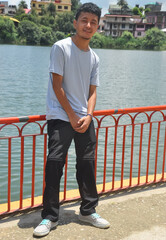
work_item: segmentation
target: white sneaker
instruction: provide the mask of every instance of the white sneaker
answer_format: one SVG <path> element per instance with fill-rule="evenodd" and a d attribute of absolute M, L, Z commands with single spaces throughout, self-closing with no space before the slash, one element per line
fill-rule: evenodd
<path fill-rule="evenodd" d="M 47 219 L 43 219 L 41 223 L 34 229 L 33 235 L 36 236 L 44 236 L 48 234 L 50 233 L 48 232 L 50 232 L 52 228 L 56 227 L 58 224 L 58 220 L 57 222 L 53 222 Z"/>
<path fill-rule="evenodd" d="M 110 227 L 110 223 L 106 220 L 101 217 L 96 213 L 90 214 L 92 215 L 84 216 L 80 213 L 78 218 L 80 219 L 78 220 L 89 223 L 98 228 L 100 228 L 105 229 Z"/>

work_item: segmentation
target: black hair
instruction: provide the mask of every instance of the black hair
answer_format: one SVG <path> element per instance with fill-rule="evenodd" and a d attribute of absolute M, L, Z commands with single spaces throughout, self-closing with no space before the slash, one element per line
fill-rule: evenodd
<path fill-rule="evenodd" d="M 75 16 L 75 18 L 77 21 L 79 17 L 81 13 L 82 12 L 88 12 L 96 15 L 97 17 L 98 15 L 98 23 L 100 20 L 101 14 L 101 10 L 96 4 L 89 2 L 90 3 L 85 3 L 78 8 Z"/>

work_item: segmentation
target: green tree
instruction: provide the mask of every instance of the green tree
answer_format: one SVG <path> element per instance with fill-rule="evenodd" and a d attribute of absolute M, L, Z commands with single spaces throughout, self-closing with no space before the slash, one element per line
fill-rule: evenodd
<path fill-rule="evenodd" d="M 125 40 L 126 42 L 129 41 L 133 40 L 134 38 L 133 34 L 132 33 L 128 31 L 124 31 L 122 34 L 121 38 Z"/>
<path fill-rule="evenodd" d="M 57 31 L 55 34 L 56 39 L 59 40 L 64 39 L 65 38 L 65 34 L 63 32 Z"/>
<path fill-rule="evenodd" d="M 142 14 L 139 8 L 138 7 L 134 7 L 132 10 L 133 14 L 136 15 L 140 15 L 142 18 Z"/>
<path fill-rule="evenodd" d="M 125 0 L 118 0 L 117 4 L 122 7 L 123 6 L 127 4 L 127 1 Z"/>
<path fill-rule="evenodd" d="M 118 0 L 117 4 L 120 6 L 121 6 L 121 14 L 127 11 L 128 7 L 128 5 L 127 1 L 123 0 Z"/>
<path fill-rule="evenodd" d="M 41 11 L 40 15 L 42 16 L 46 15 L 47 11 L 44 5 L 41 6 Z"/>
<path fill-rule="evenodd" d="M 81 5 L 80 0 L 71 0 L 71 5 L 72 3 L 71 10 L 74 12 L 76 12 L 77 8 Z"/>
<path fill-rule="evenodd" d="M 34 16 L 38 17 L 37 11 L 35 9 L 31 9 L 31 14 Z"/>
<path fill-rule="evenodd" d="M 143 40 L 143 48 L 146 49 L 157 49 L 159 50 L 166 41 L 166 38 L 165 33 L 164 33 L 160 30 L 157 28 L 153 28 L 149 30 L 146 33 L 146 35 Z"/>
<path fill-rule="evenodd" d="M 55 22 L 56 30 L 59 31 L 66 33 L 64 34 L 70 33 L 76 30 L 74 29 L 73 25 L 74 15 L 71 11 L 71 13 L 69 12 L 65 12 L 67 13 L 62 13 L 58 14 L 57 18 L 56 16 Z"/>
<path fill-rule="evenodd" d="M 105 47 L 104 40 L 104 36 L 96 32 L 93 36 L 90 42 L 90 46 L 93 48 L 104 48 Z"/>
<path fill-rule="evenodd" d="M 123 13 L 127 12 L 127 11 L 129 8 L 127 3 L 123 5 L 121 11 Z"/>
<path fill-rule="evenodd" d="M 115 48 L 120 49 L 125 49 L 126 47 L 125 48 L 126 43 L 126 39 L 119 37 L 114 40 L 115 42 Z"/>
<path fill-rule="evenodd" d="M 57 39 L 54 33 L 50 27 L 42 26 L 41 27 L 41 32 L 40 45 L 52 45 L 56 40 L 57 42 Z"/>
<path fill-rule="evenodd" d="M 47 15 L 43 15 L 45 16 L 41 16 L 40 20 L 40 24 L 45 26 L 49 26 L 49 19 Z"/>
<path fill-rule="evenodd" d="M 28 6 L 26 2 L 27 1 L 21 0 L 19 4 L 18 3 L 18 7 L 24 9 L 28 9 Z"/>
<path fill-rule="evenodd" d="M 48 6 L 47 10 L 50 16 L 51 16 L 55 17 L 56 11 L 56 9 L 55 4 L 51 3 L 48 5 Z"/>
<path fill-rule="evenodd" d="M 18 12 L 16 12 L 15 18 L 19 20 L 20 21 L 22 21 L 28 19 L 28 15 L 24 13 L 26 12 L 18 10 Z"/>
<path fill-rule="evenodd" d="M 144 9 L 145 8 L 141 7 L 139 9 L 142 14 L 144 10 Z"/>
<path fill-rule="evenodd" d="M 16 37 L 16 31 L 14 23 L 8 18 L 4 17 L 0 17 L 0 42 L 3 43 L 13 43 L 15 41 Z"/>
<path fill-rule="evenodd" d="M 145 11 L 145 13 L 151 12 L 151 9 L 150 8 L 146 8 Z"/>
<path fill-rule="evenodd" d="M 20 38 L 21 42 L 24 42 L 24 40 L 26 44 L 34 45 L 38 45 L 40 43 L 41 35 L 41 31 L 39 27 L 34 23 L 30 21 L 26 20 L 24 21 L 22 21 L 19 25 L 18 30 L 19 40 Z"/>
<path fill-rule="evenodd" d="M 18 8 L 16 11 L 16 13 L 14 17 L 20 21 L 21 21 L 22 16 L 20 15 L 24 14 L 25 16 L 25 12 L 23 8 Z"/>

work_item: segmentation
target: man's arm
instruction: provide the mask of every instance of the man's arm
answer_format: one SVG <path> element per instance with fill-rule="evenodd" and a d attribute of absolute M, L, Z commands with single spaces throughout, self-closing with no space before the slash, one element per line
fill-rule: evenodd
<path fill-rule="evenodd" d="M 90 85 L 89 95 L 88 104 L 87 114 L 91 114 L 90 115 L 88 115 L 80 119 L 78 122 L 80 125 L 80 126 L 76 128 L 76 132 L 77 131 L 81 133 L 84 133 L 88 128 L 90 124 L 92 119 L 91 115 L 93 116 L 94 108 L 95 110 L 96 100 L 97 95 L 96 90 L 96 86 L 94 85 Z"/>
<path fill-rule="evenodd" d="M 62 86 L 62 84 L 63 76 L 53 73 L 52 72 L 53 84 L 53 89 L 59 102 L 67 114 L 69 118 L 69 120 L 74 130 L 75 129 L 77 131 L 76 129 L 80 126 L 79 120 L 80 120 L 79 116 L 76 115 L 71 106 L 67 98 L 64 90 Z"/>

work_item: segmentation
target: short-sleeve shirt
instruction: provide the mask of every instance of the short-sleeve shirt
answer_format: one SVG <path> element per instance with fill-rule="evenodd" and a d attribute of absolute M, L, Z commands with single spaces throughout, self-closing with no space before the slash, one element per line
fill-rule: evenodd
<path fill-rule="evenodd" d="M 47 120 L 54 119 L 60 119 L 65 121 L 69 121 L 68 117 L 66 113 L 61 105 L 58 100 L 53 89 L 52 80 L 52 72 L 63 76 L 62 85 L 65 92 L 67 98 L 71 106 L 74 111 L 79 117 L 83 117 L 87 114 L 87 110 L 89 94 L 89 89 L 91 85 L 99 86 L 99 59 L 95 52 L 91 48 L 86 52 L 81 50 L 75 45 L 70 37 L 69 37 L 55 43 L 52 47 L 50 56 L 49 79 L 47 97 L 47 107 L 46 116 Z"/>

